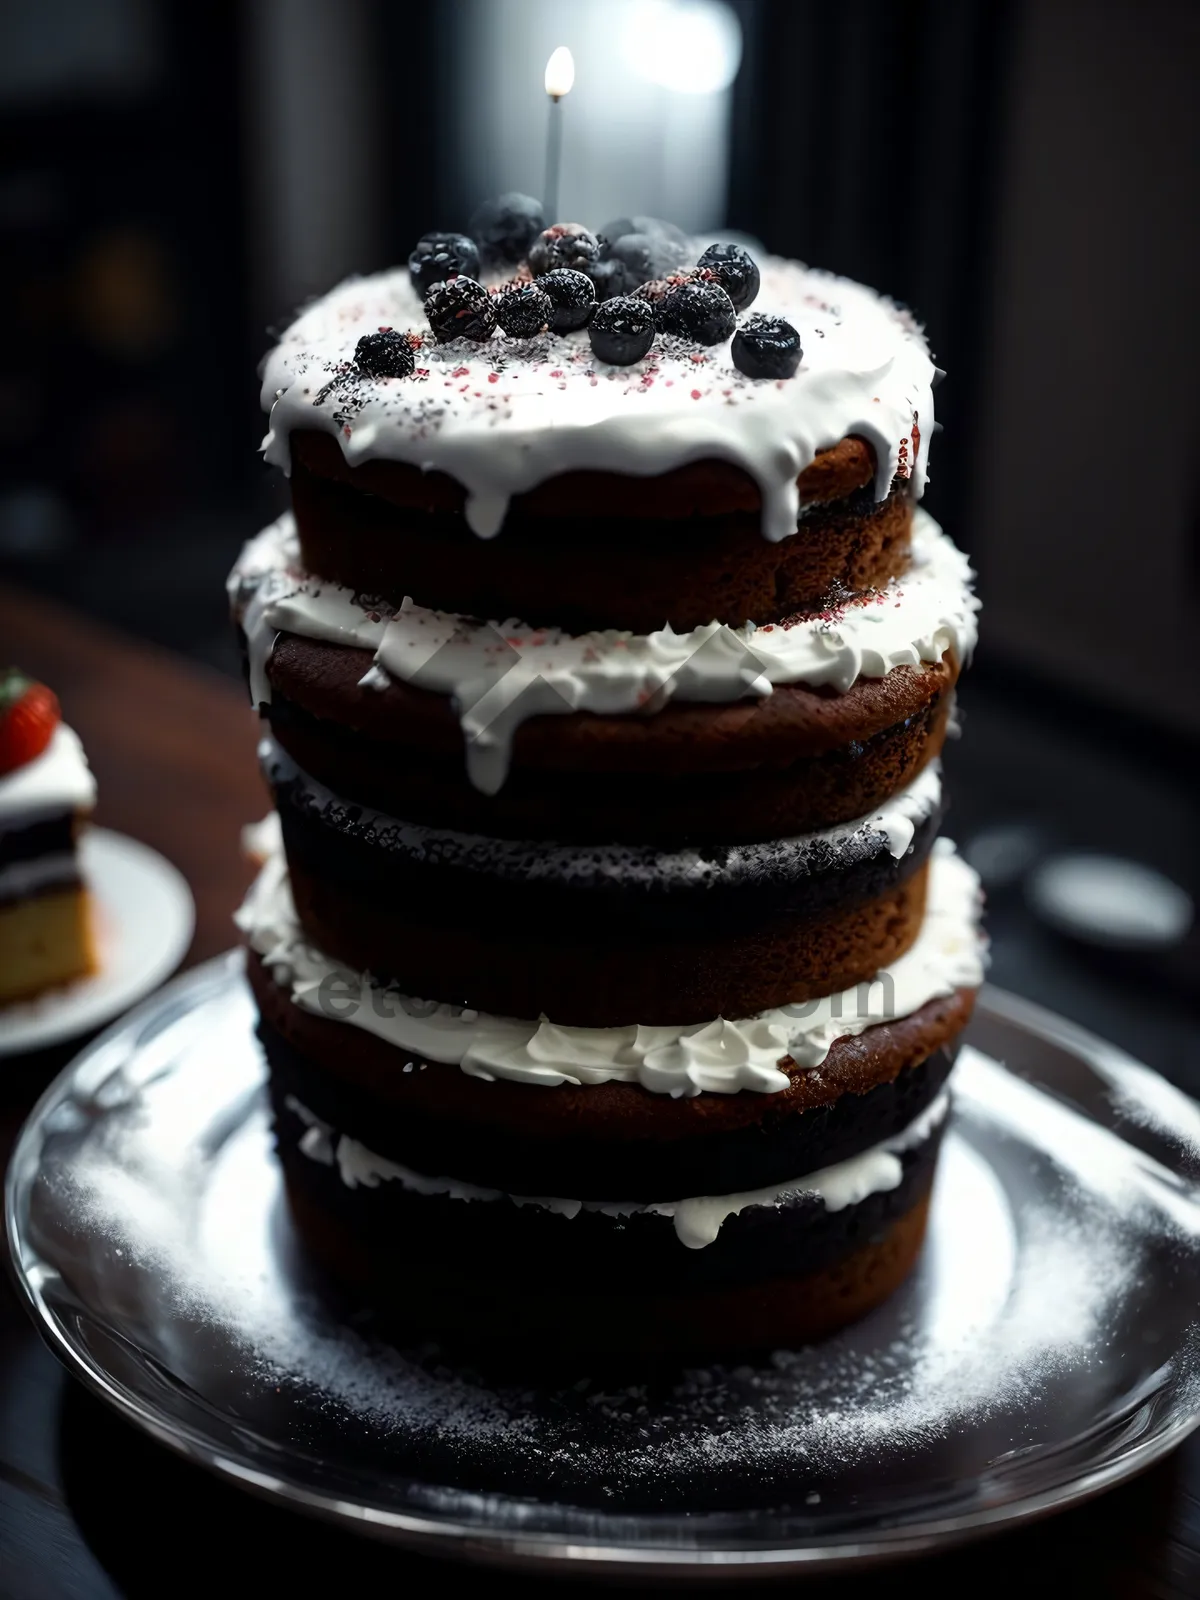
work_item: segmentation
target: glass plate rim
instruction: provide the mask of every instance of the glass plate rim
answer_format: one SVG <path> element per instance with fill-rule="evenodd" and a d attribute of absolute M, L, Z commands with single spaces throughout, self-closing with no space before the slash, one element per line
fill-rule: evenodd
<path fill-rule="evenodd" d="M 456 1518 L 351 1501 L 237 1459 L 193 1425 L 168 1415 L 113 1377 L 77 1338 L 41 1289 L 38 1258 L 21 1236 L 21 1206 L 34 1168 L 30 1149 L 43 1121 L 82 1073 L 155 1015 L 242 978 L 243 953 L 235 947 L 179 974 L 104 1030 L 48 1084 L 27 1117 L 14 1144 L 3 1190 L 8 1272 L 41 1337 L 71 1375 L 125 1419 L 178 1456 L 259 1497 L 352 1530 L 427 1554 L 553 1575 L 590 1567 L 596 1576 L 653 1577 L 660 1581 L 761 1579 L 815 1570 L 831 1573 L 947 1549 L 1011 1525 L 1020 1525 L 1080 1504 L 1150 1467 L 1200 1426 L 1200 1410 L 1165 1417 L 1149 1432 L 1086 1471 L 1066 1471 L 1037 1488 L 904 1527 L 877 1526 L 804 1543 L 762 1540 L 716 1547 L 660 1546 L 546 1532 L 514 1532 Z M 1102 1077 L 1131 1068 L 1167 1082 L 1123 1050 L 1052 1010 L 986 982 L 978 995 L 977 1013 L 1014 1026 L 1075 1055 Z"/>

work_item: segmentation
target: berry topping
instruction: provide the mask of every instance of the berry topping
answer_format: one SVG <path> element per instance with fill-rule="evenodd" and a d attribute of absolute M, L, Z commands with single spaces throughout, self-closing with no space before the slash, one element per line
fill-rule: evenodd
<path fill-rule="evenodd" d="M 636 286 L 624 263 L 616 259 L 608 258 L 589 263 L 584 270 L 592 283 L 597 300 L 604 301 L 630 293 Z"/>
<path fill-rule="evenodd" d="M 60 705 L 52 691 L 14 668 L 0 672 L 0 776 L 6 775 L 33 761 L 45 751 L 61 719 Z"/>
<path fill-rule="evenodd" d="M 535 277 L 557 268 L 584 270 L 599 258 L 601 250 L 600 241 L 588 230 L 578 223 L 556 223 L 542 232 L 530 247 L 528 260 Z"/>
<path fill-rule="evenodd" d="M 559 267 L 543 275 L 537 281 L 537 286 L 549 299 L 552 307 L 550 325 L 555 332 L 570 332 L 584 327 L 591 319 L 596 306 L 597 294 L 591 279 L 582 272 Z"/>
<path fill-rule="evenodd" d="M 507 286 L 492 298 L 496 322 L 504 333 L 515 340 L 532 338 L 546 329 L 554 314 L 554 305 L 550 297 L 538 283 Z"/>
<path fill-rule="evenodd" d="M 589 338 L 597 359 L 616 365 L 629 365 L 641 359 L 649 350 L 655 335 L 654 310 L 647 302 L 627 297 L 619 297 L 604 302 L 597 308 L 589 326 Z"/>
<path fill-rule="evenodd" d="M 415 366 L 414 350 L 408 335 L 392 329 L 384 329 L 375 333 L 365 335 L 358 340 L 355 352 L 356 365 L 364 372 L 375 377 L 407 377 L 413 373 Z"/>
<path fill-rule="evenodd" d="M 796 329 L 784 319 L 762 315 L 751 316 L 735 333 L 730 350 L 736 368 L 750 378 L 781 379 L 793 377 L 802 357 L 800 338 Z"/>
<path fill-rule="evenodd" d="M 514 265 L 525 259 L 534 240 L 544 227 L 543 209 L 539 201 L 523 194 L 511 192 L 482 203 L 473 214 L 469 223 L 471 237 L 475 240 L 485 262 L 490 266 Z"/>
<path fill-rule="evenodd" d="M 495 302 L 481 283 L 467 276 L 460 276 L 445 283 L 436 284 L 425 297 L 424 309 L 437 341 L 443 343 L 462 338 L 483 342 L 491 338 L 496 322 Z"/>
<path fill-rule="evenodd" d="M 605 252 L 605 259 L 621 262 L 631 289 L 647 281 L 667 276 L 681 267 L 686 256 L 686 246 L 670 237 L 647 231 L 632 231 L 608 242 Z"/>
<path fill-rule="evenodd" d="M 607 224 L 600 230 L 601 236 L 611 244 L 629 235 L 637 234 L 651 236 L 661 247 L 674 246 L 675 258 L 671 265 L 678 265 L 684 260 L 689 240 L 684 231 L 673 223 L 657 218 L 645 216 L 619 218 Z"/>
<path fill-rule="evenodd" d="M 664 297 L 658 307 L 658 325 L 664 332 L 691 339 L 702 345 L 713 345 L 729 337 L 736 327 L 736 313 L 728 293 L 715 282 L 687 281 L 671 289 Z"/>
<path fill-rule="evenodd" d="M 408 266 L 412 285 L 418 294 L 424 298 L 433 286 L 458 276 L 476 278 L 480 271 L 480 257 L 474 241 L 464 235 L 451 232 L 434 232 L 423 235 L 409 256 Z"/>
<path fill-rule="evenodd" d="M 715 243 L 707 248 L 699 259 L 698 268 L 712 272 L 716 282 L 726 290 L 737 312 L 744 311 L 752 304 L 759 292 L 761 282 L 759 269 L 752 257 L 741 246 L 731 243 Z"/>

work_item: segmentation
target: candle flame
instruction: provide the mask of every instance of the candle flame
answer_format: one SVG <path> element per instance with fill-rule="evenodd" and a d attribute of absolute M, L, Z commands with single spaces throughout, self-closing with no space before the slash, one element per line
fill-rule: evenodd
<path fill-rule="evenodd" d="M 575 65 L 571 50 L 564 45 L 554 49 L 545 69 L 545 92 L 552 100 L 556 101 L 566 96 L 573 86 L 575 77 Z"/>

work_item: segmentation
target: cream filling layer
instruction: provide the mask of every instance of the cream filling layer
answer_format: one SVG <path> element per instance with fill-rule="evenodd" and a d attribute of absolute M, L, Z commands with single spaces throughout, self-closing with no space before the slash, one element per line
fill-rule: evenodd
<path fill-rule="evenodd" d="M 33 760 L 0 778 L 0 832 L 22 828 L 65 811 L 90 811 L 95 804 L 96 784 L 77 734 L 61 722 L 55 729 L 47 748 Z"/>
<path fill-rule="evenodd" d="M 398 1070 L 411 1071 L 417 1058 L 456 1066 L 472 1077 L 548 1086 L 632 1082 L 651 1092 L 686 1098 L 700 1093 L 779 1092 L 790 1086 L 782 1061 L 817 1069 L 837 1038 L 859 1035 L 874 1024 L 910 1015 L 926 1003 L 982 981 L 986 945 L 978 925 L 981 901 L 978 879 L 947 840 L 937 840 L 931 858 L 926 911 L 920 935 L 910 950 L 867 984 L 821 999 L 771 1010 L 749 1018 L 670 1027 L 634 1025 L 600 1029 L 557 1025 L 545 1017 L 528 1022 L 415 999 L 342 967 L 308 944 L 296 916 L 284 859 L 274 850 L 237 914 L 237 923 L 274 978 L 301 1009 L 358 1027 L 396 1047 L 407 1059 Z"/>
<path fill-rule="evenodd" d="M 741 1193 L 648 1203 L 637 1201 L 592 1201 L 546 1196 L 518 1196 L 445 1177 L 430 1177 L 376 1155 L 358 1141 L 339 1134 L 294 1097 L 289 1096 L 285 1104 L 307 1126 L 299 1148 L 310 1159 L 337 1168 L 341 1181 L 349 1188 L 374 1188 L 394 1181 L 410 1192 L 462 1201 L 493 1202 L 507 1198 L 519 1207 L 531 1206 L 571 1218 L 586 1210 L 620 1218 L 645 1213 L 671 1218 L 678 1240 L 689 1249 L 700 1249 L 715 1242 L 724 1221 L 751 1207 L 777 1207 L 798 1196 L 814 1196 L 832 1213 L 860 1203 L 872 1195 L 897 1189 L 903 1176 L 902 1155 L 926 1142 L 944 1121 L 951 1100 L 946 1090 L 905 1129 L 854 1157 L 787 1182 Z"/>
<path fill-rule="evenodd" d="M 465 519 L 478 535 L 489 538 L 500 530 L 511 497 L 570 470 L 610 471 L 628 476 L 656 476 L 700 459 L 718 459 L 739 465 L 761 488 L 763 535 L 774 541 L 794 534 L 801 514 L 797 478 L 819 452 L 854 434 L 870 441 L 876 458 L 875 498 L 883 499 L 895 477 L 910 478 L 918 495 L 923 491 L 934 420 L 932 389 L 937 374 L 921 330 L 910 315 L 863 285 L 777 258 L 762 257 L 762 288 L 752 310 L 788 318 L 800 333 L 804 355 L 797 375 L 786 381 L 748 379 L 733 366 L 729 341 L 702 349 L 690 340 L 659 337 L 643 362 L 617 368 L 595 359 L 586 331 L 517 341 L 498 334 L 486 342 L 434 343 L 423 310 L 404 269 L 347 281 L 310 306 L 291 325 L 263 364 L 262 405 L 271 415 L 263 449 L 267 461 L 289 471 L 291 430 L 324 430 L 336 439 L 348 464 L 384 457 L 448 474 L 466 489 Z M 422 336 L 413 377 L 372 379 L 353 364 L 358 338 L 381 327 L 395 327 Z"/>
<path fill-rule="evenodd" d="M 835 609 L 799 621 L 732 628 L 714 621 L 684 634 L 668 628 L 643 636 L 609 630 L 576 636 L 514 622 L 484 623 L 419 607 L 407 599 L 394 615 L 367 605 L 351 591 L 302 572 L 293 518 L 287 513 L 246 545 L 228 581 L 231 605 L 247 636 L 252 697 L 257 705 L 271 699 L 266 667 L 278 632 L 372 651 L 375 660 L 361 683 L 381 689 L 396 681 L 452 697 L 463 730 L 469 779 L 484 793 L 497 793 L 507 776 L 515 730 L 529 717 L 587 711 L 602 715 L 653 714 L 674 699 L 715 704 L 768 696 L 776 686 L 796 684 L 847 691 L 859 677 L 882 678 L 895 668 L 939 661 L 948 651 L 961 662 L 968 658 L 976 641 L 976 602 L 969 564 L 932 518 L 918 509 L 914 518 L 911 566 L 899 580 Z"/>

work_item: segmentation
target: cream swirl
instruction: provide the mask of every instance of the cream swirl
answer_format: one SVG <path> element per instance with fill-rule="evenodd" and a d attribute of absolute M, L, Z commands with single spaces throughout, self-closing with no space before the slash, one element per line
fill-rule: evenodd
<path fill-rule="evenodd" d="M 545 1086 L 632 1082 L 653 1093 L 689 1098 L 700 1093 L 778 1092 L 790 1086 L 783 1059 L 805 1068 L 819 1068 L 837 1038 L 859 1035 L 874 1024 L 911 1015 L 928 1001 L 982 982 L 985 946 L 979 928 L 980 895 L 977 877 L 946 840 L 937 841 L 932 855 L 924 922 L 915 945 L 868 984 L 817 1000 L 783 1007 L 747 1019 L 717 1019 L 701 1025 L 589 1028 L 493 1016 L 476 1010 L 417 1000 L 336 964 L 308 943 L 296 917 L 284 861 L 275 848 L 236 916 L 247 941 L 297 1007 L 369 1031 L 409 1058 L 396 1069 L 410 1071 L 417 1060 L 455 1065 L 472 1077 Z"/>
<path fill-rule="evenodd" d="M 703 458 L 733 462 L 755 479 L 763 498 L 763 534 L 774 541 L 795 533 L 800 513 L 797 478 L 819 452 L 854 434 L 868 440 L 876 453 L 876 498 L 885 496 L 895 476 L 912 477 L 918 495 L 924 487 L 936 372 L 921 331 L 910 315 L 861 284 L 770 257 L 762 262 L 762 288 L 753 310 L 786 317 L 799 331 L 805 356 L 794 379 L 749 380 L 733 366 L 728 341 L 709 348 L 660 336 L 645 361 L 626 369 L 595 360 L 586 332 L 511 341 L 433 343 L 423 311 L 403 269 L 348 281 L 303 311 L 268 356 L 263 369 L 262 404 L 271 416 L 263 447 L 267 461 L 289 471 L 291 431 L 310 428 L 333 434 L 350 465 L 383 457 L 446 473 L 466 488 L 466 519 L 477 534 L 488 538 L 500 530 L 510 498 L 571 470 L 608 471 L 637 477 L 658 475 Z M 358 338 L 383 326 L 409 328 L 425 336 L 413 378 L 372 379 L 353 364 Z"/>
<path fill-rule="evenodd" d="M 302 572 L 293 520 L 287 514 L 248 543 L 229 579 L 230 602 L 247 635 L 252 695 L 258 704 L 271 697 L 266 667 L 278 631 L 374 652 L 374 664 L 362 682 L 382 689 L 394 680 L 453 697 L 461 721 L 470 779 L 483 793 L 497 793 L 507 774 L 515 730 L 532 716 L 587 711 L 603 715 L 652 714 L 674 699 L 715 704 L 769 695 L 777 685 L 829 686 L 843 693 L 860 677 L 880 678 L 899 666 L 939 661 L 947 651 L 964 661 L 975 646 L 977 608 L 967 559 L 926 513 L 915 513 L 911 566 L 902 578 L 834 609 L 793 621 L 736 628 L 714 622 L 681 634 L 667 627 L 644 637 L 610 630 L 576 636 L 514 622 L 483 623 L 405 603 L 394 616 L 365 606 L 351 591 Z"/>

